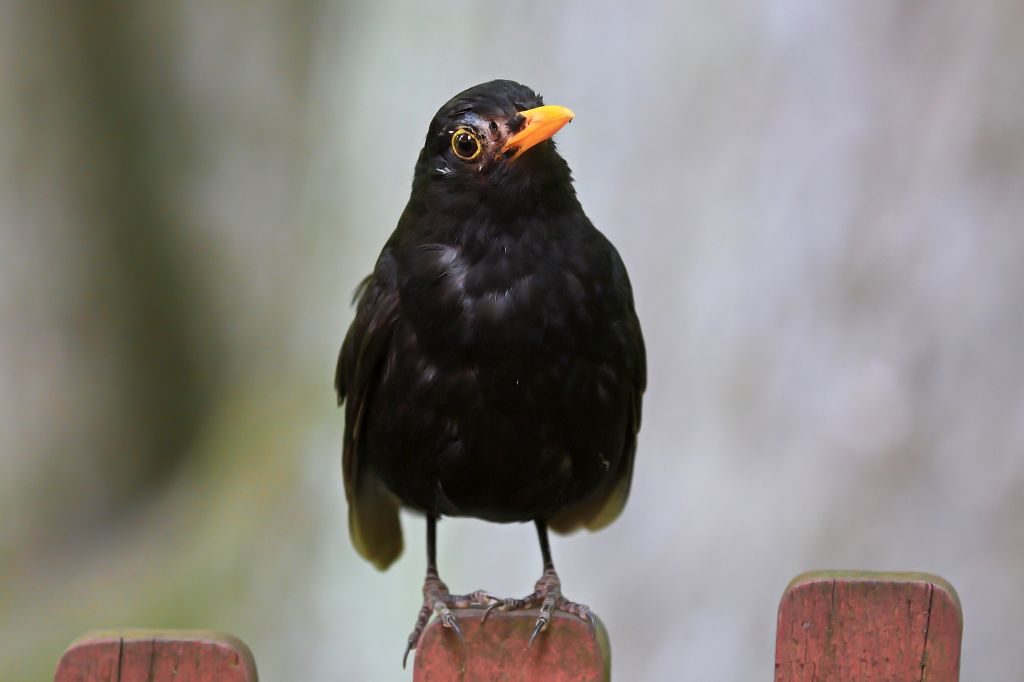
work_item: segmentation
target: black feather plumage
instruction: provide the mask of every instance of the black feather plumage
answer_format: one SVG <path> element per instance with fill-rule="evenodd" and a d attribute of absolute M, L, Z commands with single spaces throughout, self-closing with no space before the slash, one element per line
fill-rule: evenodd
<path fill-rule="evenodd" d="M 512 81 L 492 81 L 464 91 L 445 104 L 433 118 L 417 162 L 410 200 L 370 275 L 359 288 L 356 316 L 341 348 L 336 377 L 339 400 L 345 400 L 344 472 L 353 540 L 361 553 L 382 568 L 402 549 L 397 516 L 398 504 L 435 516 L 470 516 L 500 522 L 540 520 L 561 531 L 606 525 L 622 510 L 631 478 L 645 382 L 645 349 L 626 270 L 615 248 L 588 220 L 574 192 L 569 167 L 548 139 L 513 160 L 500 150 L 504 140 L 523 126 L 520 112 L 542 105 L 539 95 Z M 456 129 L 470 130 L 482 140 L 486 152 L 470 164 L 452 153 L 451 138 Z"/>

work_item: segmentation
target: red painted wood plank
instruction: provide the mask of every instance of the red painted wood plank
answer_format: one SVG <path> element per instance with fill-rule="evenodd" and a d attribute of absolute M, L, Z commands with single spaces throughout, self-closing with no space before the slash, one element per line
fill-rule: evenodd
<path fill-rule="evenodd" d="M 71 644 L 62 656 L 54 678 L 55 682 L 257 682 L 255 663 L 247 646 L 233 636 L 207 631 L 141 630 L 90 632 Z"/>
<path fill-rule="evenodd" d="M 413 682 L 485 681 L 522 682 L 542 680 L 554 682 L 587 682 L 606 681 L 610 679 L 610 646 L 607 633 L 598 618 L 596 632 L 592 632 L 587 624 L 575 616 L 556 612 L 547 631 L 539 635 L 531 649 L 526 648 L 537 617 L 537 610 L 492 613 L 485 624 L 481 625 L 482 608 L 454 610 L 464 637 L 461 643 L 452 631 L 444 629 L 435 619 L 428 627 L 415 653 Z"/>
<path fill-rule="evenodd" d="M 776 682 L 944 682 L 958 682 L 962 626 L 961 608 L 955 591 L 949 583 L 937 576 L 919 573 L 887 573 L 823 571 L 803 574 L 794 579 L 782 597 L 778 614 L 775 672 Z"/>

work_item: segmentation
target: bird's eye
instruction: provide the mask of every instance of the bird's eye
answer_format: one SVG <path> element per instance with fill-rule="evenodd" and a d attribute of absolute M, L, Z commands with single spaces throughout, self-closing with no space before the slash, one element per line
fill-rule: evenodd
<path fill-rule="evenodd" d="M 456 156 L 465 161 L 471 161 L 479 157 L 482 152 L 482 147 L 479 138 L 473 133 L 463 129 L 455 132 L 451 139 L 451 146 Z"/>

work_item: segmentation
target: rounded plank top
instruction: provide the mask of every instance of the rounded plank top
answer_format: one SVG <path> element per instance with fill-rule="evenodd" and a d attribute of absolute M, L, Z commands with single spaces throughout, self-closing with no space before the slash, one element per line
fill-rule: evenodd
<path fill-rule="evenodd" d="M 415 682 L 482 681 L 525 682 L 533 680 L 544 680 L 554 682 L 603 682 L 610 679 L 611 654 L 607 632 L 600 620 L 595 617 L 595 630 L 577 616 L 555 611 L 547 630 L 539 634 L 531 649 L 528 644 L 538 613 L 536 609 L 506 612 L 493 611 L 485 623 L 481 623 L 482 607 L 453 610 L 463 634 L 462 640 L 435 620 L 428 626 L 415 653 L 413 677 Z"/>
<path fill-rule="evenodd" d="M 61 658 L 54 678 L 55 682 L 257 682 L 256 666 L 249 648 L 240 640 L 230 635 L 205 630 L 110 630 L 90 632 L 72 642 Z"/>
<path fill-rule="evenodd" d="M 786 589 L 779 605 L 775 670 L 775 682 L 836 682 L 855 679 L 864 682 L 900 681 L 927 682 L 958 682 L 963 613 L 954 587 L 941 577 L 925 573 L 901 573 L 854 571 L 816 571 L 797 576 Z"/>

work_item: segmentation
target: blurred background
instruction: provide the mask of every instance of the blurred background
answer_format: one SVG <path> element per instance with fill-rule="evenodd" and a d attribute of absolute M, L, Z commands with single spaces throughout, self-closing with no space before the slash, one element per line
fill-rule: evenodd
<path fill-rule="evenodd" d="M 0 7 L 0 679 L 48 680 L 66 643 L 89 628 L 132 626 L 224 629 L 251 645 L 264 680 L 402 680 L 401 654 L 419 604 L 424 561 L 423 521 L 405 516 L 406 554 L 383 575 L 357 557 L 348 541 L 339 461 L 342 421 L 332 389 L 335 355 L 351 317 L 350 292 L 370 268 L 406 201 L 414 162 L 430 117 L 454 92 L 497 76 L 522 81 L 578 114 L 558 138 L 590 217 L 617 245 L 632 275 L 652 369 L 631 503 L 607 531 L 554 539 L 553 552 L 569 597 L 590 603 L 611 631 L 617 680 L 768 680 L 772 673 L 776 605 L 789 578 L 811 568 L 923 570 L 940 573 L 957 587 L 965 608 L 964 680 L 1018 681 L 1024 662 L 1024 182 L 1024 5 L 1017 0 L 975 2 L 744 3 L 703 0 L 659 4 L 407 2 L 38 2 Z M 533 528 L 448 519 L 439 529 L 440 570 L 453 590 L 526 594 L 540 573 Z"/>

